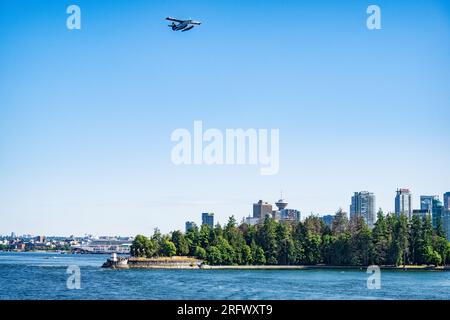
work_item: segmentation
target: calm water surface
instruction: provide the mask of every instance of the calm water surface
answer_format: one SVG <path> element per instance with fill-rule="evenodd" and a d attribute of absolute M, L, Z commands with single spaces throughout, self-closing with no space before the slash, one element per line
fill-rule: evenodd
<path fill-rule="evenodd" d="M 225 270 L 113 270 L 99 268 L 108 257 L 103 255 L 68 255 L 45 253 L 0 253 L 0 299 L 184 299 L 446 299 L 450 299 L 450 272 L 416 271 L 381 271 L 381 290 L 368 290 L 366 285 L 368 274 L 363 270 L 263 270 L 259 271 Z M 81 271 L 81 290 L 68 290 L 66 284 L 68 277 L 67 266 L 78 265 Z"/>

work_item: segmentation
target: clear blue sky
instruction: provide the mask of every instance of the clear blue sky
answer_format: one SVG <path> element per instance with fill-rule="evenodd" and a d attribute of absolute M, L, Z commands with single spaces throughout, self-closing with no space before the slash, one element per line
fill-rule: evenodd
<path fill-rule="evenodd" d="M 163 231 L 183 229 L 185 220 L 200 221 L 201 211 L 214 211 L 220 223 L 233 213 L 238 219 L 252 212 L 251 204 L 260 198 L 275 203 L 282 189 L 290 207 L 300 209 L 304 215 L 313 212 L 321 214 L 334 213 L 340 206 L 347 210 L 353 191 L 368 190 L 377 194 L 377 205 L 386 211 L 393 210 L 396 187 L 409 187 L 413 190 L 415 207 L 419 206 L 419 194 L 440 194 L 450 190 L 450 5 L 448 1 L 188 1 L 0 1 L 0 233 L 67 234 L 149 234 L 156 225 Z M 202 120 L 206 128 L 280 128 L 280 170 L 277 176 L 261 176 L 255 166 L 174 166 L 170 160 L 171 132 L 178 128 L 192 129 L 194 120 Z M 164 18 L 170 16 L 203 20 L 202 26 L 185 33 L 170 31 Z M 66 7 L 78 3 L 82 13 L 82 30 L 70 32 L 66 27 Z M 366 7 L 377 3 L 382 9 L 382 30 L 371 31 L 366 28 Z"/>

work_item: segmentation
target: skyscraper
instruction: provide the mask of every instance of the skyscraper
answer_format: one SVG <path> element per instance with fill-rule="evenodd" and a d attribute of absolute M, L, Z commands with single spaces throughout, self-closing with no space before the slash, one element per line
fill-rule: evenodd
<path fill-rule="evenodd" d="M 324 215 L 323 217 L 322 215 L 322 220 L 327 226 L 331 228 L 333 221 L 335 217 L 335 215 Z"/>
<path fill-rule="evenodd" d="M 430 214 L 432 210 L 433 200 L 437 200 L 440 198 L 436 195 L 431 195 L 433 196 L 420 196 L 420 210 L 424 210 L 430 212 Z"/>
<path fill-rule="evenodd" d="M 395 212 L 398 217 L 402 214 L 406 215 L 410 220 L 412 216 L 412 195 L 409 189 L 397 189 L 396 193 L 395 202 Z"/>
<path fill-rule="evenodd" d="M 450 192 L 445 192 L 447 193 L 444 193 L 443 199 L 444 203 L 444 207 L 446 210 L 450 210 Z"/>
<path fill-rule="evenodd" d="M 445 235 L 448 241 L 450 241 L 450 211 L 449 209 L 445 209 L 443 210 L 442 221 L 441 219 L 443 228 Z"/>
<path fill-rule="evenodd" d="M 424 210 L 420 209 L 416 209 L 414 210 L 413 211 L 412 216 L 417 216 L 423 220 L 424 219 L 428 216 L 431 216 L 431 210 Z"/>
<path fill-rule="evenodd" d="M 212 229 L 214 226 L 214 213 L 202 213 L 202 225 L 209 225 Z"/>
<path fill-rule="evenodd" d="M 253 218 L 263 219 L 267 216 L 265 215 L 272 215 L 272 205 L 266 202 L 264 202 L 261 200 L 259 200 L 258 203 L 254 203 L 253 206 Z"/>
<path fill-rule="evenodd" d="M 445 207 L 442 202 L 437 199 L 433 199 L 432 212 L 432 218 L 433 228 L 437 228 L 440 222 L 440 226 L 445 233 L 445 237 L 450 241 L 450 210 L 445 208 Z M 444 198 L 445 200 L 445 196 L 444 194 Z"/>
<path fill-rule="evenodd" d="M 445 210 L 443 205 L 442 202 L 437 199 L 434 199 L 432 205 L 432 220 L 433 226 L 435 229 L 438 225 L 439 220 L 442 224 L 442 219 L 446 210 Z"/>
<path fill-rule="evenodd" d="M 186 233 L 190 230 L 196 227 L 196 223 L 191 221 L 187 221 L 185 224 L 185 231 Z"/>
<path fill-rule="evenodd" d="M 375 196 L 373 193 L 366 191 L 359 192 L 355 192 L 351 199 L 350 212 L 350 218 L 356 215 L 362 216 L 369 228 L 373 228 L 376 221 L 375 202 L 376 201 Z"/>

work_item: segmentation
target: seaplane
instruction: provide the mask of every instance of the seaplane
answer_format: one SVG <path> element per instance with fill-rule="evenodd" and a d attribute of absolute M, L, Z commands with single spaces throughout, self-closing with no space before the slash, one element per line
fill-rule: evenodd
<path fill-rule="evenodd" d="M 183 32 L 190 30 L 196 25 L 200 25 L 201 23 L 200 21 L 192 20 L 191 19 L 187 20 L 181 20 L 170 17 L 167 17 L 166 20 L 172 21 L 172 24 L 168 25 L 168 26 L 172 28 L 173 31 L 177 31 L 181 30 Z"/>

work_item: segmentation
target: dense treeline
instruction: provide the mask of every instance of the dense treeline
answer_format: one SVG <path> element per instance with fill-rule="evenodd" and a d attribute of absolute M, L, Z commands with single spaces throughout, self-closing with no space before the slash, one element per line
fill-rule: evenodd
<path fill-rule="evenodd" d="M 340 265 L 385 265 L 426 264 L 441 265 L 450 262 L 450 243 L 446 240 L 441 226 L 433 229 L 431 218 L 422 219 L 416 216 L 410 221 L 404 216 L 396 217 L 393 213 L 386 216 L 380 211 L 374 229 L 370 230 L 361 217 L 353 217 L 350 221 L 342 211 L 338 211 L 331 227 L 325 225 L 320 217 L 311 216 L 296 224 L 279 223 L 267 217 L 260 225 L 252 226 L 245 224 L 238 226 L 233 216 L 223 228 L 219 225 L 213 228 L 206 225 L 190 230 L 185 234 L 180 231 L 175 231 L 168 235 L 162 235 L 157 228 L 150 238 L 140 235 L 136 236 L 131 249 L 131 254 L 138 257 L 179 256 L 194 256 L 204 260 L 211 265 L 312 265 L 317 264 Z"/>

